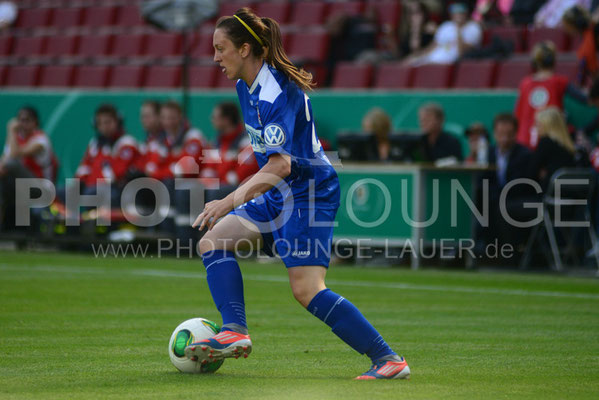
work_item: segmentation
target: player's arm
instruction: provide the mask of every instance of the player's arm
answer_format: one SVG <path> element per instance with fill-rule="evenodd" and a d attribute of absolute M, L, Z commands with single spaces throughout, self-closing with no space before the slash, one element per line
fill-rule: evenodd
<path fill-rule="evenodd" d="M 192 226 L 197 227 L 201 230 L 206 226 L 210 231 L 217 220 L 236 207 L 263 194 L 269 190 L 290 174 L 291 170 L 291 160 L 289 155 L 277 153 L 271 155 L 267 163 L 255 174 L 251 178 L 222 200 L 216 200 L 206 204 L 203 211 L 197 218 Z"/>

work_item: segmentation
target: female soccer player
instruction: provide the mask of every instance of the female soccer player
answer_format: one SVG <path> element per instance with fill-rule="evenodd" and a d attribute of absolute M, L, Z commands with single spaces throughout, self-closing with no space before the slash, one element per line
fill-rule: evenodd
<path fill-rule="evenodd" d="M 316 134 L 310 101 L 305 92 L 313 86 L 311 74 L 294 66 L 285 55 L 277 22 L 269 18 L 260 18 L 244 7 L 234 15 L 219 19 L 213 36 L 214 58 L 228 78 L 237 81 L 236 87 L 246 127 L 260 170 L 225 199 L 208 202 L 192 226 L 209 229 L 199 244 L 211 294 L 223 320 L 222 332 L 210 339 L 191 344 L 185 349 L 186 356 L 201 363 L 231 357 L 247 357 L 252 348 L 246 321 L 242 276 L 233 252 L 239 243 L 253 243 L 271 255 L 276 251 L 287 267 L 292 291 L 298 302 L 314 315 L 331 327 L 333 332 L 359 353 L 368 355 L 372 361 L 372 368 L 356 379 L 410 378 L 410 370 L 405 360 L 394 352 L 354 305 L 325 286 L 325 277 L 329 262 L 334 219 L 339 203 L 339 185 L 337 175 L 323 151 Z"/>

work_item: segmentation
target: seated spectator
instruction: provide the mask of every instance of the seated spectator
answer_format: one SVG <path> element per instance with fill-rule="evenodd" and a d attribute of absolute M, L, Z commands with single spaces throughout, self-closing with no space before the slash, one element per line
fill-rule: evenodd
<path fill-rule="evenodd" d="M 223 102 L 214 107 L 211 117 L 211 123 L 217 133 L 216 143 L 213 150 L 204 151 L 204 159 L 201 174 L 202 180 L 208 189 L 206 196 L 206 202 L 223 198 L 237 188 L 239 184 L 259 170 L 257 162 L 254 156 L 249 137 L 246 133 L 236 104 L 229 102 Z M 208 180 L 217 181 L 219 185 L 218 189 L 211 189 L 214 185 Z"/>
<path fill-rule="evenodd" d="M 536 148 L 539 139 L 535 126 L 535 116 L 538 111 L 550 106 L 554 106 L 563 109 L 563 99 L 566 94 L 575 100 L 584 103 L 588 102 L 586 96 L 574 85 L 570 83 L 567 77 L 555 74 L 556 52 L 555 47 L 551 41 L 537 43 L 533 49 L 531 56 L 535 72 L 531 75 L 524 78 L 519 86 L 519 93 L 515 108 L 515 115 L 519 122 L 518 142 L 532 149 Z"/>
<path fill-rule="evenodd" d="M 20 178 L 43 178 L 54 182 L 57 174 L 58 164 L 49 137 L 39 128 L 39 117 L 37 112 L 34 108 L 26 106 L 20 109 L 16 118 L 11 119 L 7 125 L 6 141 L 3 153 L 0 159 L 0 229 L 8 229 L 14 225 L 15 187 L 15 179 Z"/>
<path fill-rule="evenodd" d="M 378 159 L 381 161 L 385 161 L 389 160 L 390 146 L 390 142 L 389 138 L 391 131 L 391 119 L 381 108 L 375 107 L 368 112 L 362 119 L 362 128 L 363 132 L 374 135 L 376 139 L 378 154 Z"/>
<path fill-rule="evenodd" d="M 567 128 L 566 123 L 561 111 L 556 107 L 550 107 L 537 113 L 535 117 L 535 123 L 539 136 L 539 143 L 532 155 L 530 163 L 529 175 L 540 183 L 544 191 L 546 189 L 552 175 L 559 169 L 563 167 L 575 167 L 575 147 Z"/>
<path fill-rule="evenodd" d="M 496 116 L 493 123 L 493 133 L 496 145 L 488 147 L 487 154 L 488 163 L 496 168 L 483 173 L 482 178 L 488 183 L 489 226 L 477 226 L 476 233 L 478 244 L 487 244 L 496 239 L 503 243 L 523 244 L 526 238 L 524 232 L 509 225 L 502 216 L 500 212 L 500 195 L 506 184 L 517 179 L 527 178 L 530 150 L 516 142 L 518 121 L 511 113 L 501 113 Z M 522 206 L 525 200 L 529 199 L 529 186 L 523 185 L 516 185 L 507 193 L 506 202 L 507 210 L 512 218 L 521 217 L 523 211 L 527 210 Z M 483 185 L 479 184 L 477 192 L 477 202 L 480 210 L 484 199 L 482 191 Z"/>
<path fill-rule="evenodd" d="M 474 122 L 466 129 L 465 134 L 468 140 L 470 154 L 466 157 L 465 162 L 470 163 L 487 164 L 488 160 L 489 133 L 484 125 L 479 122 Z"/>
<path fill-rule="evenodd" d="M 160 122 L 163 132 L 147 141 L 144 159 L 144 172 L 146 176 L 162 181 L 169 190 L 170 198 L 168 217 L 165 221 L 163 228 L 174 235 L 186 244 L 193 237 L 195 231 L 191 228 L 189 190 L 175 189 L 175 177 L 197 177 L 200 171 L 202 153 L 207 147 L 203 134 L 200 130 L 190 127 L 183 114 L 181 106 L 175 101 L 167 101 L 160 106 Z"/>
<path fill-rule="evenodd" d="M 120 206 L 120 197 L 122 188 L 126 182 L 126 177 L 129 171 L 135 164 L 138 154 L 138 148 L 137 143 L 133 137 L 125 133 L 122 119 L 116 108 L 110 104 L 103 104 L 96 109 L 94 119 L 94 126 L 97 134 L 90 141 L 74 177 L 79 178 L 81 194 L 90 195 L 96 194 L 98 180 L 108 180 L 111 185 L 111 207 Z M 58 195 L 64 199 L 65 195 Z"/>
<path fill-rule="evenodd" d="M 579 63 L 579 70 L 577 84 L 584 85 L 587 81 L 591 81 L 597 76 L 599 69 L 597 54 L 598 45 L 597 40 L 599 32 L 599 28 L 591 19 L 590 13 L 585 9 L 579 6 L 574 6 L 566 11 L 562 18 L 563 25 L 566 32 L 571 36 L 575 38 L 583 38 L 576 52 Z"/>
<path fill-rule="evenodd" d="M 468 20 L 468 7 L 463 3 L 454 3 L 449 8 L 450 16 L 450 20 L 445 22 L 440 25 L 435 34 L 433 42 L 420 54 L 409 57 L 406 61 L 409 65 L 440 64 L 450 64 L 459 60 L 462 55 L 470 50 L 479 46 L 482 42 L 482 30 L 477 22 Z"/>
<path fill-rule="evenodd" d="M 403 8 L 402 19 L 404 23 L 400 24 L 399 43 L 394 46 L 395 55 L 401 58 L 423 51 L 433 40 L 435 32 L 437 28 L 435 23 L 430 20 L 429 11 L 425 4 L 419 1 L 408 1 L 402 3 Z"/>
<path fill-rule="evenodd" d="M 454 137 L 449 133 L 443 132 L 444 114 L 443 110 L 440 105 L 433 103 L 428 103 L 420 107 L 418 114 L 420 128 L 423 135 L 422 144 L 423 161 L 432 162 L 436 162 L 440 160 L 453 158 L 457 161 L 463 160 L 461 144 L 458 139 Z"/>
<path fill-rule="evenodd" d="M 538 11 L 535 15 L 534 22 L 535 27 L 544 28 L 558 28 L 565 12 L 572 7 L 578 5 L 589 11 L 591 0 L 548 0 Z"/>

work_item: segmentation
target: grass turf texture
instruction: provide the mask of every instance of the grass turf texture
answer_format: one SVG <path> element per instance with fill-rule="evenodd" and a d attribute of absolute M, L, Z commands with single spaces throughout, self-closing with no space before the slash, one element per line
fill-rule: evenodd
<path fill-rule="evenodd" d="M 400 398 L 412 399 L 517 398 L 569 399 L 595 398 L 599 392 L 599 284 L 596 280 L 534 275 L 332 267 L 329 273 L 329 286 L 356 304 L 395 349 L 406 357 L 412 370 L 412 381 L 351 381 L 369 367 L 369 362 L 342 343 L 325 325 L 301 308 L 291 297 L 284 266 L 243 262 L 248 316 L 255 350 L 247 360 L 228 359 L 215 375 L 184 375 L 173 369 L 166 350 L 171 332 L 181 321 L 198 315 L 221 323 L 210 297 L 201 262 L 194 260 L 156 259 L 95 259 L 89 256 L 53 253 L 24 254 L 0 251 L 0 399 L 129 398 L 159 399 L 172 398 L 291 398 L 306 399 L 339 398 L 347 399 Z"/>

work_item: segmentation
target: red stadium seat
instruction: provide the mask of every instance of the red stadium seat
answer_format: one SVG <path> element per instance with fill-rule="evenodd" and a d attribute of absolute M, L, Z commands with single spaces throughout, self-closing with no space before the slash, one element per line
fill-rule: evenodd
<path fill-rule="evenodd" d="M 569 39 L 566 33 L 562 29 L 558 28 L 554 29 L 542 28 L 537 28 L 532 30 L 528 34 L 528 49 L 531 50 L 536 43 L 547 40 L 552 41 L 555 45 L 557 51 L 567 51 L 569 47 Z"/>
<path fill-rule="evenodd" d="M 499 64 L 497 71 L 497 79 L 495 85 L 498 88 L 518 88 L 521 81 L 525 76 L 531 73 L 531 63 L 528 61 L 513 60 L 511 61 L 506 61 Z"/>
<path fill-rule="evenodd" d="M 514 45 L 514 51 L 519 52 L 525 51 L 526 49 L 525 43 L 526 31 L 524 28 L 517 26 L 499 26 L 497 27 L 489 28 L 488 37 L 491 41 L 494 35 L 502 39 L 507 41 L 511 41 Z"/>
<path fill-rule="evenodd" d="M 46 38 L 38 36 L 36 37 L 19 37 L 15 39 L 14 47 L 12 54 L 16 56 L 21 56 L 26 57 L 34 55 L 39 55 L 43 54 L 45 48 L 45 44 Z"/>
<path fill-rule="evenodd" d="M 182 38 L 181 35 L 172 33 L 164 33 L 160 34 L 154 34 L 148 35 L 146 50 L 145 54 L 159 57 L 168 56 L 180 55 L 181 51 Z"/>
<path fill-rule="evenodd" d="M 374 86 L 378 89 L 395 89 L 408 88 L 412 87 L 413 79 L 413 68 L 399 63 L 387 63 L 379 65 Z"/>
<path fill-rule="evenodd" d="M 28 66 L 13 66 L 8 68 L 5 85 L 8 86 L 27 86 L 32 87 L 38 85 L 40 70 L 40 66 L 36 65 L 30 65 Z"/>
<path fill-rule="evenodd" d="M 571 60 L 569 61 L 558 61 L 555 68 L 555 73 L 558 74 L 563 75 L 569 78 L 573 82 L 577 82 L 578 78 L 579 70 L 579 62 L 576 60 Z"/>
<path fill-rule="evenodd" d="M 117 11 L 117 15 L 116 19 L 115 24 L 124 27 L 133 27 L 143 25 L 143 20 L 138 6 L 126 6 L 120 7 Z"/>
<path fill-rule="evenodd" d="M 252 4 L 254 3 L 251 1 L 233 1 L 229 2 L 221 2 L 220 7 L 218 13 L 219 16 L 230 16 L 234 15 L 237 10 L 244 7 L 249 7 L 253 9 Z"/>
<path fill-rule="evenodd" d="M 80 38 L 79 49 L 78 54 L 82 56 L 89 57 L 101 56 L 109 54 L 111 48 L 112 40 L 112 35 L 85 35 Z"/>
<path fill-rule="evenodd" d="M 319 1 L 300 1 L 294 3 L 293 10 L 291 14 L 290 23 L 294 25 L 304 26 L 311 25 L 321 25 L 324 23 L 327 3 Z"/>
<path fill-rule="evenodd" d="M 198 36 L 195 45 L 191 50 L 191 57 L 213 57 L 214 53 L 213 42 L 213 32 L 207 32 L 201 32 Z"/>
<path fill-rule="evenodd" d="M 109 81 L 108 87 L 131 88 L 138 88 L 142 86 L 144 78 L 145 71 L 145 67 L 140 65 L 118 65 L 113 68 Z"/>
<path fill-rule="evenodd" d="M 255 7 L 256 13 L 261 17 L 267 17 L 271 18 L 275 20 L 280 24 L 285 24 L 288 19 L 290 8 L 290 4 L 288 1 L 270 2 L 266 2 L 264 1 L 259 3 Z"/>
<path fill-rule="evenodd" d="M 109 69 L 107 66 L 80 66 L 77 71 L 74 86 L 78 87 L 93 88 L 101 88 L 106 87 L 108 81 Z"/>
<path fill-rule="evenodd" d="M 33 9 L 24 9 L 20 10 L 18 16 L 15 27 L 25 29 L 32 29 L 36 28 L 45 27 L 49 24 L 51 15 L 53 10 L 49 8 L 35 8 Z"/>
<path fill-rule="evenodd" d="M 83 8 L 60 8 L 54 10 L 51 26 L 62 29 L 76 27 L 81 25 L 83 14 Z"/>
<path fill-rule="evenodd" d="M 401 8 L 400 1 L 396 0 L 372 0 L 368 2 L 367 7 L 374 7 L 378 20 L 379 25 L 386 24 L 395 27 L 398 25 L 401 12 Z"/>
<path fill-rule="evenodd" d="M 211 65 L 209 66 L 194 66 L 189 69 L 189 86 L 192 88 L 210 88 L 215 86 L 216 74 L 219 73 L 223 74 L 216 65 Z"/>
<path fill-rule="evenodd" d="M 327 55 L 329 44 L 329 39 L 328 34 L 324 31 L 310 31 L 306 32 L 300 32 L 293 34 L 290 40 L 289 52 L 289 56 L 295 60 L 306 61 L 313 61 L 320 62 L 324 61 Z"/>
<path fill-rule="evenodd" d="M 131 57 L 138 56 L 144 53 L 145 49 L 146 39 L 146 35 L 134 34 L 124 34 L 118 36 L 117 40 L 114 41 L 111 54 L 115 56 L 122 57 Z"/>
<path fill-rule="evenodd" d="M 83 25 L 87 27 L 96 28 L 110 26 L 114 24 L 116 17 L 116 7 L 87 7 L 84 14 L 83 21 Z"/>
<path fill-rule="evenodd" d="M 48 38 L 46 47 L 45 54 L 51 56 L 57 56 L 72 55 L 76 53 L 79 37 L 74 35 L 61 35 L 59 36 L 51 36 Z"/>
<path fill-rule="evenodd" d="M 425 65 L 415 68 L 414 73 L 414 82 L 413 84 L 415 88 L 434 89 L 442 89 L 450 87 L 453 71 L 453 65 L 442 65 L 438 64 L 436 65 L 430 64 L 432 65 Z"/>
<path fill-rule="evenodd" d="M 366 88 L 370 86 L 372 79 L 372 66 L 370 65 L 355 64 L 350 62 L 342 62 L 337 64 L 335 68 L 334 77 L 332 85 L 333 88 Z"/>
<path fill-rule="evenodd" d="M 454 84 L 454 88 L 488 88 L 492 87 L 494 81 L 496 69 L 496 63 L 493 61 L 465 61 L 458 64 Z"/>
<path fill-rule="evenodd" d="M 3 65 L 0 65 L 0 86 L 3 86 L 5 83 L 6 74 L 7 70 L 7 66 Z"/>
<path fill-rule="evenodd" d="M 148 69 L 144 87 L 161 88 L 175 88 L 181 86 L 181 68 L 177 66 L 152 66 Z"/>
<path fill-rule="evenodd" d="M 0 56 L 6 56 L 10 54 L 12 50 L 13 44 L 13 37 L 11 36 L 3 36 L 1 37 L 0 38 Z"/>
<path fill-rule="evenodd" d="M 43 68 L 40 81 L 39 86 L 48 87 L 71 87 L 74 79 L 74 74 L 75 70 L 74 66 L 63 66 L 51 65 Z"/>
<path fill-rule="evenodd" d="M 331 3 L 329 9 L 326 19 L 334 17 L 338 15 L 347 15 L 352 16 L 360 14 L 362 12 L 364 3 L 360 1 L 345 1 L 341 2 L 335 2 Z"/>

